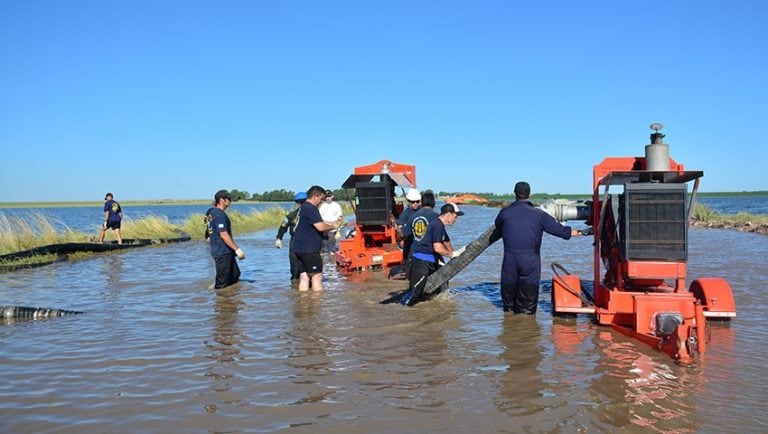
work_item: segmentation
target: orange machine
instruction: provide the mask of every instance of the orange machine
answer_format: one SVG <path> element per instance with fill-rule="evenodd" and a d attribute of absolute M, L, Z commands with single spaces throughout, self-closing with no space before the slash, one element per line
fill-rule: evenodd
<path fill-rule="evenodd" d="M 578 214 L 588 216 L 586 222 L 594 231 L 594 303 L 583 302 L 579 278 L 573 275 L 556 275 L 553 279 L 553 309 L 555 313 L 593 313 L 598 322 L 644 342 L 668 354 L 684 365 L 692 363 L 697 354 L 705 352 L 707 340 L 706 325 L 707 317 L 730 318 L 736 316 L 732 290 L 723 278 L 702 278 L 694 281 L 686 289 L 686 272 L 689 216 L 703 171 L 689 171 L 669 157 L 668 145 L 662 143 L 661 124 L 652 124 L 651 145 L 646 146 L 646 157 L 606 158 L 593 169 L 593 197 Z M 695 180 L 688 202 L 686 184 Z M 624 190 L 612 194 L 608 189 L 616 185 Z"/>
<path fill-rule="evenodd" d="M 355 188 L 354 204 L 356 219 L 354 229 L 339 241 L 339 250 L 334 257 L 340 270 L 349 272 L 391 267 L 402 264 L 402 251 L 397 244 L 395 225 L 396 219 L 403 208 L 403 204 L 397 204 L 395 190 L 397 186 L 403 188 L 416 186 L 416 175 L 415 166 L 396 163 L 387 160 L 383 160 L 373 164 L 355 168 L 354 173 L 341 186 L 346 189 Z"/>

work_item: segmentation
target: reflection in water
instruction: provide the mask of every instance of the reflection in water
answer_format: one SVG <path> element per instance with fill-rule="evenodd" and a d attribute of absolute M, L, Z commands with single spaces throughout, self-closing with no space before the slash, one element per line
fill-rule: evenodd
<path fill-rule="evenodd" d="M 504 314 L 502 324 L 502 331 L 498 338 L 502 351 L 500 357 L 501 361 L 506 365 L 506 370 L 500 379 L 499 390 L 499 396 L 495 399 L 495 403 L 499 410 L 515 418 L 519 423 L 518 428 L 525 430 L 530 430 L 539 418 L 537 414 L 545 409 L 542 402 L 542 397 L 544 385 L 540 368 L 543 350 L 540 345 L 541 337 L 540 327 L 535 316 Z"/>
<path fill-rule="evenodd" d="M 640 348 L 634 340 L 612 331 L 600 331 L 595 338 L 600 340 L 599 346 L 604 354 L 599 358 L 596 368 L 598 374 L 592 385 L 592 390 L 602 395 L 603 404 L 596 408 L 595 413 L 599 419 L 615 427 L 630 429 L 634 426 L 650 431 L 670 433 L 698 432 L 699 423 L 692 415 L 695 410 L 691 400 L 701 381 L 701 370 L 675 365 L 671 360 L 662 358 L 650 349 Z"/>
<path fill-rule="evenodd" d="M 301 389 L 302 396 L 291 405 L 297 405 L 328 400 L 335 390 L 326 387 L 324 383 L 332 367 L 332 359 L 327 355 L 330 344 L 328 337 L 324 334 L 327 327 L 322 315 L 323 299 L 323 292 L 316 292 L 311 291 L 303 293 L 294 293 L 291 326 L 287 333 L 289 340 L 288 354 L 285 362 L 290 368 L 299 368 L 298 374 L 293 376 L 291 381 Z"/>
<path fill-rule="evenodd" d="M 123 254 L 107 254 L 101 262 L 102 275 L 106 277 L 107 285 L 104 286 L 103 298 L 104 304 L 116 303 L 119 299 L 122 285 L 124 280 L 123 269 Z"/>
<path fill-rule="evenodd" d="M 238 328 L 238 314 L 242 303 L 239 292 L 240 284 L 236 284 L 216 290 L 215 298 L 212 337 L 214 341 L 207 341 L 206 345 L 211 352 L 211 358 L 215 361 L 207 368 L 206 375 L 212 380 L 213 402 L 206 403 L 205 408 L 207 412 L 215 414 L 221 405 L 235 405 L 243 402 L 243 397 L 234 391 L 238 381 L 237 377 L 238 364 L 242 343 L 241 332 Z"/>

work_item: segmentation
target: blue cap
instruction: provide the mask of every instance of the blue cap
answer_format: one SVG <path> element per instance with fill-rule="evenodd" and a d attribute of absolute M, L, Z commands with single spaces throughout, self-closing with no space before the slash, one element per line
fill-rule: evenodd
<path fill-rule="evenodd" d="M 306 192 L 299 192 L 294 195 L 294 201 L 303 201 L 307 199 L 307 195 Z"/>

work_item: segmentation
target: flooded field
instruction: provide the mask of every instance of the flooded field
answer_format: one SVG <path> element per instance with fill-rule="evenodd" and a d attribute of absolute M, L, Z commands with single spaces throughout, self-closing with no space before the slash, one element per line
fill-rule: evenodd
<path fill-rule="evenodd" d="M 501 244 L 493 246 L 451 282 L 451 292 L 412 308 L 377 303 L 405 285 L 378 274 L 339 275 L 329 263 L 324 293 L 301 294 L 289 284 L 287 252 L 273 247 L 275 230 L 234 236 L 249 256 L 241 264 L 244 282 L 217 292 L 209 291 L 214 266 L 203 241 L 107 254 L 90 259 L 0 275 L 0 304 L 42 306 L 85 311 L 82 315 L 38 321 L 0 324 L 0 362 L 4 375 L 0 387 L 0 433 L 77 432 L 274 432 L 321 433 L 480 432 L 768 432 L 766 409 L 768 332 L 765 292 L 768 287 L 768 236 L 711 229 L 690 229 L 689 278 L 723 276 L 732 284 L 739 316 L 731 322 L 712 324 L 712 342 L 696 369 L 677 366 L 667 356 L 583 318 L 552 318 L 548 283 L 543 286 L 539 313 L 533 318 L 502 313 L 498 290 Z M 592 267 L 591 237 L 564 241 L 546 236 L 542 254 L 544 280 L 552 278 L 548 265 L 555 261 L 588 280 Z M 449 232 L 457 245 L 464 245 L 490 225 L 498 210 L 466 206 L 467 212 Z"/>

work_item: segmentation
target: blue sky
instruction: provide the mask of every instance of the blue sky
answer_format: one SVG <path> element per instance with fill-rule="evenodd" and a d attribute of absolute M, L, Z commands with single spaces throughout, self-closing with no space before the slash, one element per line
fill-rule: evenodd
<path fill-rule="evenodd" d="M 592 167 L 605 157 L 643 155 L 651 121 L 664 123 L 671 156 L 691 170 L 704 170 L 701 191 L 768 190 L 765 168 L 768 158 L 768 2 L 762 1 L 428 1 L 345 2 L 333 1 L 0 1 L 0 201 L 99 200 L 110 190 L 119 199 L 208 198 L 221 187 L 258 192 L 282 188 L 298 191 L 315 184 L 338 188 L 355 167 L 385 159 L 416 165 L 418 186 L 442 191 L 511 192 L 516 180 L 529 180 L 535 193 L 585 193 L 591 190 Z"/>

